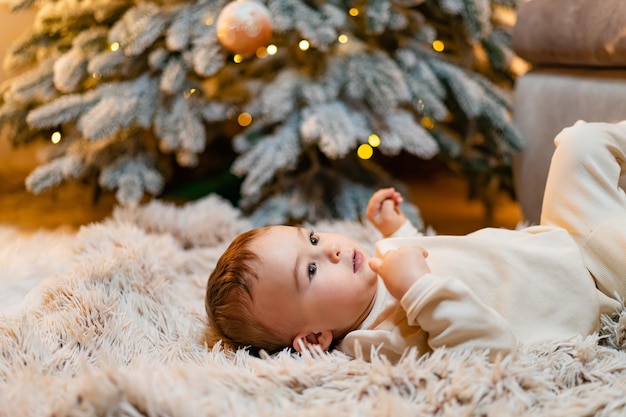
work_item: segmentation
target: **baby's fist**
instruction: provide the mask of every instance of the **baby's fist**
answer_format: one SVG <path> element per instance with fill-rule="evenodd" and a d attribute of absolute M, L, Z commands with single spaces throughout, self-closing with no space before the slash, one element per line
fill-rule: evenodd
<path fill-rule="evenodd" d="M 425 259 L 429 254 L 424 248 L 418 247 L 403 247 L 395 250 L 390 250 L 383 255 L 382 259 L 375 257 L 369 259 L 369 265 L 372 270 L 381 277 L 387 289 L 396 300 L 401 300 L 412 285 L 422 276 L 430 272 L 429 267 Z"/>
<path fill-rule="evenodd" d="M 385 237 L 393 234 L 406 221 L 406 217 L 398 207 L 402 203 L 403 199 L 401 195 L 393 188 L 387 188 L 379 190 L 373 194 L 369 201 L 366 213 L 368 219 Z"/>

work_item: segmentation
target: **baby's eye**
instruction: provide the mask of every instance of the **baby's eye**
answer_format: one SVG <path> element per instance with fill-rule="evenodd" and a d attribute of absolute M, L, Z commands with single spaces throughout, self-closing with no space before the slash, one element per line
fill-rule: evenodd
<path fill-rule="evenodd" d="M 320 239 L 319 238 L 312 230 L 309 236 L 309 239 L 312 245 L 316 246 L 319 242 Z"/>
<path fill-rule="evenodd" d="M 317 267 L 315 263 L 312 263 L 308 265 L 308 276 L 310 282 L 314 277 L 317 270 Z"/>

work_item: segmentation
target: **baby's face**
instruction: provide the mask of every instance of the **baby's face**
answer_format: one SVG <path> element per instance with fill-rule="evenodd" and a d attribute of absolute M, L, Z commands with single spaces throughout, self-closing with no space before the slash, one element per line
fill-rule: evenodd
<path fill-rule="evenodd" d="M 291 339 L 298 332 L 317 332 L 329 330 L 337 337 L 357 327 L 365 318 L 371 309 L 377 288 L 377 276 L 368 266 L 369 257 L 361 245 L 346 236 L 332 233 L 316 233 L 299 227 L 275 226 L 254 240 L 251 249 L 260 257 L 260 264 L 256 271 L 259 278 L 252 286 L 253 310 L 257 317 L 263 324 Z"/>

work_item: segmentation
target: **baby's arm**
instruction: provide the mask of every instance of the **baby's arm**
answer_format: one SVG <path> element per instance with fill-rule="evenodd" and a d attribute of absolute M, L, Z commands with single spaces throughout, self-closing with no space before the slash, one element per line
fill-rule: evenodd
<path fill-rule="evenodd" d="M 497 312 L 480 301 L 476 296 L 464 283 L 457 279 L 440 277 L 430 273 L 423 276 L 409 290 L 401 300 L 401 304 L 407 314 L 408 324 L 417 325 L 429 334 L 428 343 L 432 348 L 442 347 L 455 348 L 469 347 L 475 349 L 489 349 L 492 357 L 500 352 L 505 354 L 515 349 L 517 341 L 508 322 Z"/>
<path fill-rule="evenodd" d="M 405 247 L 387 251 L 382 258 L 372 258 L 369 265 L 383 280 L 388 290 L 401 304 L 406 312 L 409 325 L 419 326 L 429 335 L 428 343 L 431 348 L 444 347 L 452 348 L 469 347 L 480 349 L 489 349 L 493 356 L 498 352 L 507 353 L 515 348 L 516 340 L 509 325 L 504 318 L 494 310 L 482 303 L 466 285 L 457 279 L 439 277 L 431 272 L 426 262 L 427 253 L 424 249 L 416 247 Z"/>
<path fill-rule="evenodd" d="M 369 201 L 366 211 L 366 215 L 369 221 L 381 232 L 383 236 L 388 237 L 398 230 L 407 220 L 405 214 L 397 207 L 402 203 L 403 199 L 401 195 L 393 188 L 385 188 L 379 190 L 373 194 Z"/>

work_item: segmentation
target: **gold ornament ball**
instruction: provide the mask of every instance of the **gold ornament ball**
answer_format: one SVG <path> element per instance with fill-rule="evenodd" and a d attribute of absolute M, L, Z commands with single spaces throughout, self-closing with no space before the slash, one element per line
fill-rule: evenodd
<path fill-rule="evenodd" d="M 244 55 L 254 53 L 259 47 L 266 46 L 272 34 L 272 30 L 271 17 L 268 9 L 262 4 L 256 1 L 250 0 L 239 0 L 230 3 L 222 9 L 217 19 L 216 25 L 218 39 L 223 46 L 232 52 Z"/>

